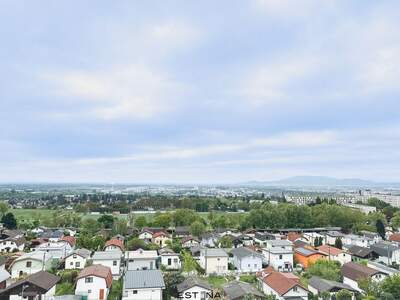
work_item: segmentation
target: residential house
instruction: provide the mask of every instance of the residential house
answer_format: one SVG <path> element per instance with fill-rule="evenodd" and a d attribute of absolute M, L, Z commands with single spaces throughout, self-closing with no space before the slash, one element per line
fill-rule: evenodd
<path fill-rule="evenodd" d="M 152 243 L 156 244 L 161 248 L 166 247 L 167 245 L 167 241 L 171 242 L 172 240 L 172 239 L 168 233 L 162 231 L 160 232 L 156 232 L 158 233 L 153 234 L 152 239 Z"/>
<path fill-rule="evenodd" d="M 348 234 L 344 236 L 342 240 L 342 243 L 346 245 L 353 245 L 363 247 L 368 247 L 376 243 L 376 241 L 375 240 L 368 237 L 351 234 Z"/>
<path fill-rule="evenodd" d="M 328 260 L 334 260 L 340 262 L 341 265 L 351 261 L 351 255 L 349 254 L 345 251 L 341 249 L 339 249 L 329 245 L 324 245 L 317 247 L 317 248 L 320 253 L 321 253 L 326 255 Z"/>
<path fill-rule="evenodd" d="M 70 253 L 74 250 L 73 249 L 69 243 L 64 241 L 59 240 L 57 241 L 51 241 L 43 243 L 34 248 L 33 251 L 38 252 L 45 252 L 51 254 L 53 258 L 62 260 L 63 259 Z"/>
<path fill-rule="evenodd" d="M 400 271 L 391 267 L 388 266 L 375 261 L 368 261 L 367 264 L 368 267 L 375 269 L 384 273 L 388 275 L 388 276 L 392 276 L 400 273 Z"/>
<path fill-rule="evenodd" d="M 134 271 L 130 270 L 126 272 L 126 273 L 123 279 L 123 289 L 122 300 L 162 300 L 162 292 L 164 288 L 165 290 L 165 285 L 162 273 L 158 270 L 138 270 Z"/>
<path fill-rule="evenodd" d="M 269 233 L 260 232 L 256 232 L 254 236 L 254 240 L 255 244 L 256 244 L 262 247 L 265 246 L 268 240 L 274 240 L 276 239 L 274 235 Z"/>
<path fill-rule="evenodd" d="M 242 300 L 248 298 L 256 300 L 263 300 L 267 297 L 253 286 L 251 284 L 239 281 L 234 281 L 226 284 L 222 286 L 223 292 L 224 290 L 224 295 L 226 300 Z"/>
<path fill-rule="evenodd" d="M 168 270 L 178 270 L 181 268 L 181 264 L 180 255 L 176 253 L 170 249 L 166 248 L 163 248 L 158 251 L 161 258 L 161 265 L 163 266 Z"/>
<path fill-rule="evenodd" d="M 306 269 L 307 269 L 309 265 L 315 263 L 317 260 L 326 258 L 327 255 L 324 254 L 320 252 L 306 248 L 296 248 L 295 251 L 294 257 L 296 261 L 300 264 Z"/>
<path fill-rule="evenodd" d="M 22 300 L 25 299 L 51 299 L 55 295 L 56 289 L 56 285 L 60 279 L 58 276 L 52 274 L 45 271 L 42 271 L 35 273 L 10 285 L 6 288 L 0 291 L 0 299 Z"/>
<path fill-rule="evenodd" d="M 176 295 L 176 299 L 183 299 L 187 298 L 196 300 L 200 300 L 213 299 L 209 296 L 213 294 L 213 290 L 211 286 L 206 282 L 198 278 L 194 277 L 188 277 L 181 283 L 177 285 L 177 291 L 178 295 Z"/>
<path fill-rule="evenodd" d="M 293 299 L 306 300 L 308 299 L 308 289 L 302 286 L 298 277 L 291 273 L 283 273 L 269 270 L 265 270 L 258 275 L 258 279 L 260 283 L 263 293 L 267 295 L 275 296 L 276 300 L 289 300 Z"/>
<path fill-rule="evenodd" d="M 26 241 L 24 236 L 23 233 L 17 230 L 3 230 L 0 237 L 0 252 L 5 253 L 13 252 L 18 251 L 23 251 L 25 246 Z"/>
<path fill-rule="evenodd" d="M 225 274 L 228 270 L 228 254 L 222 249 L 216 248 L 218 249 L 212 249 L 206 248 L 201 250 L 199 262 L 200 266 L 204 269 L 207 275 L 212 274 L 216 274 L 221 275 Z"/>
<path fill-rule="evenodd" d="M 213 248 L 216 247 L 217 244 L 220 237 L 218 234 L 214 233 L 205 233 L 201 236 L 200 240 L 201 238 L 200 244 L 205 247 L 209 247 Z"/>
<path fill-rule="evenodd" d="M 181 242 L 183 248 L 191 248 L 191 247 L 200 245 L 200 244 L 199 240 L 189 235 L 189 236 L 183 238 Z"/>
<path fill-rule="evenodd" d="M 73 251 L 73 252 L 66 256 L 65 261 L 65 269 L 83 269 L 85 266 L 87 261 L 90 257 L 91 251 L 86 249 L 81 248 L 83 249 L 78 249 Z"/>
<path fill-rule="evenodd" d="M 386 242 L 380 242 L 371 246 L 370 249 L 375 252 L 378 256 L 378 261 L 382 262 L 388 265 L 392 265 L 392 263 L 400 264 L 400 246 L 394 243 Z"/>
<path fill-rule="evenodd" d="M 325 236 L 318 232 L 312 231 L 310 232 L 304 232 L 300 238 L 297 240 L 300 240 L 306 243 L 311 246 L 314 246 L 316 243 L 316 239 L 318 242 L 322 242 L 322 244 L 325 244 Z"/>
<path fill-rule="evenodd" d="M 376 254 L 369 248 L 357 246 L 347 246 L 346 244 L 345 248 L 347 248 L 347 252 L 351 255 L 352 261 L 355 262 L 362 260 L 369 260 L 375 258 Z"/>
<path fill-rule="evenodd" d="M 291 272 L 293 269 L 293 245 L 290 241 L 284 240 L 266 240 L 266 246 L 262 250 L 263 255 L 267 263 L 271 266 L 278 271 Z"/>
<path fill-rule="evenodd" d="M 337 299 L 333 297 L 335 297 L 336 293 L 342 290 L 346 290 L 352 293 L 353 300 L 355 300 L 355 296 L 358 292 L 358 291 L 350 286 L 350 285 L 334 281 L 328 280 L 316 276 L 312 276 L 308 281 L 308 289 L 312 294 L 316 296 L 320 295 L 324 293 L 329 293 L 332 299 Z"/>
<path fill-rule="evenodd" d="M 251 246 L 255 243 L 254 242 L 253 238 L 247 235 L 243 234 L 236 237 L 233 237 L 232 241 L 234 248 L 242 247 L 247 246 Z"/>
<path fill-rule="evenodd" d="M 377 233 L 376 232 L 372 232 L 364 230 L 363 230 L 358 233 L 363 237 L 364 237 L 368 238 L 372 240 L 376 243 L 380 242 L 382 241 L 382 237 Z"/>
<path fill-rule="evenodd" d="M 241 248 L 236 248 L 231 251 L 232 255 L 233 253 L 232 262 L 233 264 L 238 271 L 239 272 L 257 272 L 261 270 L 262 270 L 262 254 L 256 252 L 248 248 L 244 247 L 239 247 Z"/>
<path fill-rule="evenodd" d="M 149 250 L 137 249 L 139 250 L 131 251 L 126 251 L 125 254 L 125 258 L 126 262 L 127 270 L 150 270 L 157 269 L 157 261 L 159 256 L 158 255 L 156 250 Z"/>
<path fill-rule="evenodd" d="M 324 234 L 325 244 L 334 245 L 337 238 L 342 239 L 346 236 L 344 234 L 338 231 L 329 231 Z"/>
<path fill-rule="evenodd" d="M 115 238 L 114 239 L 108 240 L 105 244 L 104 251 L 118 251 L 122 253 L 124 252 L 124 247 L 123 240 L 122 240 Z"/>
<path fill-rule="evenodd" d="M 112 275 L 113 279 L 119 279 L 121 275 L 122 269 L 121 271 L 122 253 L 119 251 L 95 251 L 92 257 L 92 261 L 94 265 L 101 265 L 110 268 L 111 270 Z"/>
<path fill-rule="evenodd" d="M 144 228 L 140 233 L 138 237 L 138 238 L 148 242 L 151 242 L 153 235 L 153 231 L 152 231 L 149 229 Z"/>
<path fill-rule="evenodd" d="M 76 238 L 73 236 L 69 236 L 70 235 L 66 236 L 63 236 L 59 241 L 61 242 L 68 243 L 72 250 L 73 248 L 74 250 L 76 243 Z"/>
<path fill-rule="evenodd" d="M 7 285 L 7 282 L 11 277 L 10 273 L 5 269 L 0 268 L 0 290 L 3 289 L 5 289 Z"/>
<path fill-rule="evenodd" d="M 36 273 L 40 271 L 50 270 L 52 265 L 52 261 L 53 257 L 50 253 L 42 252 L 30 252 L 24 254 L 18 258 L 14 260 L 10 267 L 11 273 L 11 278 L 16 278 L 20 277 L 24 275 L 30 275 Z"/>
<path fill-rule="evenodd" d="M 76 285 L 75 290 L 75 294 L 87 297 L 86 299 L 91 300 L 106 300 L 112 285 L 113 277 L 112 272 L 110 268 L 102 265 L 91 265 L 81 270 L 77 277 Z M 111 253 L 110 251 L 106 253 Z"/>
<path fill-rule="evenodd" d="M 179 238 L 183 238 L 189 236 L 190 234 L 190 227 L 188 226 L 177 226 L 174 231 L 175 237 Z"/>
<path fill-rule="evenodd" d="M 350 262 L 343 265 L 341 269 L 341 272 L 343 276 L 343 283 L 349 285 L 354 289 L 361 292 L 362 291 L 358 285 L 358 282 L 362 279 L 366 279 L 370 278 L 374 281 L 379 282 L 383 280 L 383 279 L 388 276 L 384 273 L 375 269 L 353 262 Z"/>

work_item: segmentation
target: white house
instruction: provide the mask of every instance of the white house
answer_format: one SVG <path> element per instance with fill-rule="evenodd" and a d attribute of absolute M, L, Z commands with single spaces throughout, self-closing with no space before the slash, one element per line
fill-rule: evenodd
<path fill-rule="evenodd" d="M 122 300 L 162 300 L 162 292 L 165 287 L 164 280 L 162 274 L 159 270 L 142 270 L 132 271 L 126 271 L 123 282 L 123 287 Z"/>
<path fill-rule="evenodd" d="M 262 254 L 260 254 L 248 248 L 244 247 L 240 247 L 232 250 L 232 252 L 233 256 L 231 260 L 233 264 L 239 272 L 257 272 L 261 270 L 262 270 Z"/>
<path fill-rule="evenodd" d="M 388 275 L 378 270 L 353 262 L 350 262 L 343 265 L 341 271 L 343 278 L 343 283 L 348 285 L 354 289 L 361 292 L 362 291 L 358 285 L 359 279 L 364 279 L 371 278 L 374 282 L 379 282 L 385 279 Z"/>
<path fill-rule="evenodd" d="M 201 249 L 200 253 L 199 262 L 200 266 L 204 269 L 206 274 L 217 274 L 222 275 L 228 272 L 228 254 L 222 249 L 217 248 L 215 249 L 204 248 L 206 249 Z"/>
<path fill-rule="evenodd" d="M 120 251 L 97 251 L 93 254 L 92 259 L 92 261 L 94 265 L 101 265 L 110 268 L 112 273 L 113 279 L 119 279 L 121 275 L 121 263 L 122 255 Z"/>
<path fill-rule="evenodd" d="M 188 237 L 183 238 L 182 243 L 182 247 L 185 248 L 190 248 L 195 246 L 199 246 L 200 244 L 200 242 L 195 238 L 191 236 L 186 236 Z"/>
<path fill-rule="evenodd" d="M 45 271 L 40 271 L 15 282 L 4 289 L 0 290 L 0 299 L 18 300 L 31 299 L 52 299 L 55 294 L 56 290 L 56 285 L 60 279 L 58 276 L 52 274 Z"/>
<path fill-rule="evenodd" d="M 90 257 L 91 251 L 86 249 L 78 249 L 76 250 L 75 250 L 71 253 L 65 258 L 65 269 L 83 269 L 85 266 L 87 261 Z"/>
<path fill-rule="evenodd" d="M 266 246 L 267 241 L 270 240 L 275 240 L 276 238 L 273 234 L 269 233 L 257 232 L 254 235 L 254 242 L 260 246 L 262 246 L 260 247 Z"/>
<path fill-rule="evenodd" d="M 143 229 L 141 233 L 139 234 L 138 238 L 143 240 L 151 242 L 149 241 L 151 241 L 153 236 L 153 232 L 147 229 Z"/>
<path fill-rule="evenodd" d="M 0 241 L 0 252 L 5 253 L 13 252 L 18 251 L 23 251 L 24 249 L 26 240 L 25 239 L 23 235 L 16 235 L 18 236 L 8 237 Z"/>
<path fill-rule="evenodd" d="M 324 254 L 327 255 L 327 259 L 330 260 L 334 260 L 340 262 L 341 265 L 351 261 L 351 254 L 350 254 L 345 251 L 341 249 L 336 248 L 329 245 L 322 245 L 317 248 L 319 252 Z"/>
<path fill-rule="evenodd" d="M 334 245 L 337 238 L 342 239 L 346 236 L 342 233 L 338 231 L 329 231 L 325 233 L 325 244 Z"/>
<path fill-rule="evenodd" d="M 122 240 L 115 238 L 110 240 L 105 243 L 104 251 L 120 251 L 122 254 L 124 250 L 124 247 L 123 240 Z"/>
<path fill-rule="evenodd" d="M 87 300 L 103 300 L 107 299 L 112 283 L 113 277 L 110 268 L 100 265 L 93 265 L 82 269 L 78 276 L 76 284 L 75 293 L 77 295 L 87 296 Z"/>
<path fill-rule="evenodd" d="M 308 300 L 308 292 L 307 288 L 303 287 L 300 282 L 299 278 L 291 273 L 284 273 L 268 270 L 261 272 L 258 278 L 262 291 L 267 295 L 275 296 L 276 300 L 282 300 L 297 299 Z"/>
<path fill-rule="evenodd" d="M 378 255 L 378 261 L 382 262 L 388 265 L 392 265 L 392 263 L 400 264 L 400 246 L 395 243 L 385 242 L 381 242 L 375 244 L 370 247 L 370 249 Z"/>
<path fill-rule="evenodd" d="M 170 235 L 165 232 L 161 231 L 154 234 L 153 235 L 152 239 L 152 243 L 156 244 L 161 248 L 166 247 L 167 245 L 167 241 L 172 241 Z"/>
<path fill-rule="evenodd" d="M 54 242 L 46 242 L 39 245 L 36 248 L 32 249 L 36 252 L 45 252 L 51 254 L 53 258 L 58 259 L 63 259 L 72 252 L 73 249 L 69 243 L 64 241 L 58 240 L 60 241 Z"/>
<path fill-rule="evenodd" d="M 266 262 L 276 270 L 279 271 L 291 272 L 293 269 L 293 245 L 290 241 L 286 240 L 266 240 L 266 247 L 262 249 L 262 252 Z"/>
<path fill-rule="evenodd" d="M 161 258 L 161 265 L 165 267 L 168 270 L 178 270 L 181 268 L 181 264 L 180 255 L 167 248 L 164 248 L 159 250 L 159 255 Z"/>
<path fill-rule="evenodd" d="M 211 286 L 207 283 L 206 282 L 195 277 L 188 277 L 181 283 L 177 285 L 177 289 L 178 295 L 177 299 L 183 299 L 187 298 L 188 299 L 201 300 L 210 299 L 209 295 L 213 295 L 213 290 Z"/>
<path fill-rule="evenodd" d="M 11 273 L 11 278 L 16 278 L 20 277 L 24 275 L 30 275 L 38 272 L 47 270 L 51 269 L 52 262 L 52 258 L 51 254 L 44 252 L 31 252 L 23 255 L 18 258 L 14 261 L 10 267 Z"/>
<path fill-rule="evenodd" d="M 376 243 L 376 241 L 375 240 L 368 237 L 355 235 L 353 234 L 346 234 L 342 239 L 342 243 L 346 245 L 350 245 L 355 246 L 364 247 L 366 248 Z"/>
<path fill-rule="evenodd" d="M 157 260 L 159 256 L 158 257 L 157 251 L 153 250 L 149 250 L 137 249 L 139 250 L 131 251 L 126 251 L 125 254 L 126 266 L 127 264 L 127 270 L 150 270 L 157 269 Z"/>
<path fill-rule="evenodd" d="M 352 300 L 355 300 L 355 293 L 357 293 L 357 291 L 348 285 L 343 283 L 324 279 L 316 276 L 312 276 L 308 281 L 308 289 L 313 295 L 317 296 L 322 294 L 323 293 L 329 293 L 332 299 L 337 299 L 333 297 L 337 294 L 336 293 L 342 290 L 346 290 L 350 292 L 352 295 Z"/>

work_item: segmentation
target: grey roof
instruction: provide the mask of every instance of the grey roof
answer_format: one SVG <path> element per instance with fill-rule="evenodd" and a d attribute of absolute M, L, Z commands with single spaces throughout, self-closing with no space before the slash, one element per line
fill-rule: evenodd
<path fill-rule="evenodd" d="M 302 254 L 304 256 L 308 256 L 319 253 L 319 252 L 304 248 L 300 247 L 301 248 L 297 248 L 294 250 L 298 253 Z"/>
<path fill-rule="evenodd" d="M 372 268 L 383 272 L 389 275 L 394 274 L 396 274 L 400 273 L 400 271 L 398 270 L 385 265 L 374 261 L 368 261 L 367 266 Z"/>
<path fill-rule="evenodd" d="M 391 256 L 394 251 L 396 251 L 400 250 L 400 247 L 396 245 L 386 242 L 381 242 L 370 246 L 371 250 L 372 250 L 380 256 L 386 257 Z"/>
<path fill-rule="evenodd" d="M 196 277 L 189 277 L 186 279 L 181 283 L 177 285 L 177 291 L 179 292 L 183 292 L 195 286 L 197 286 L 201 287 L 205 289 L 212 290 L 212 287 L 206 282 Z"/>
<path fill-rule="evenodd" d="M 239 258 L 239 259 L 250 256 L 262 257 L 262 255 L 248 248 L 244 247 L 238 247 L 240 248 L 236 248 L 231 251 L 233 255 Z"/>
<path fill-rule="evenodd" d="M 127 271 L 124 277 L 124 289 L 133 289 L 154 288 L 165 288 L 164 280 L 162 274 L 160 270 L 141 270 L 135 271 L 129 270 L 131 271 Z"/>
<path fill-rule="evenodd" d="M 335 292 L 344 289 L 351 291 L 355 291 L 352 287 L 346 284 L 334 281 L 327 280 L 316 276 L 312 276 L 309 280 L 308 284 L 318 290 L 318 292 Z"/>
<path fill-rule="evenodd" d="M 121 259 L 122 255 L 123 254 L 119 251 L 97 251 L 93 254 L 92 259 L 95 260 L 117 260 Z"/>
<path fill-rule="evenodd" d="M 80 249 L 75 250 L 65 257 L 68 257 L 75 254 L 80 256 L 84 258 L 88 258 L 90 256 L 91 252 L 91 251 L 87 249 L 82 248 Z"/>
<path fill-rule="evenodd" d="M 267 243 L 268 244 L 274 247 L 288 246 L 292 246 L 293 244 L 293 243 L 287 240 L 268 240 Z"/>
<path fill-rule="evenodd" d="M 346 236 L 342 233 L 338 231 L 329 231 L 325 234 L 332 237 L 343 237 Z"/>
<path fill-rule="evenodd" d="M 251 285 L 247 283 L 238 281 L 234 281 L 226 284 L 222 287 L 224 291 L 225 294 L 229 300 L 242 299 L 246 295 L 253 295 L 264 299 L 266 298 L 264 294 L 263 294 L 254 287 Z"/>
<path fill-rule="evenodd" d="M 227 257 L 228 255 L 223 249 L 217 248 L 209 249 L 211 248 L 205 248 L 207 249 L 203 249 L 202 252 L 207 257 Z"/>
<path fill-rule="evenodd" d="M 359 257 L 364 258 L 371 254 L 372 250 L 368 248 L 363 247 L 355 245 L 354 246 L 350 246 L 348 249 L 348 252 L 353 255 Z"/>

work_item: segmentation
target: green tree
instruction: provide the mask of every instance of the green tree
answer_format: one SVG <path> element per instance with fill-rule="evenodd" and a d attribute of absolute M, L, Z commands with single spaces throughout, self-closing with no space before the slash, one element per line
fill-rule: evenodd
<path fill-rule="evenodd" d="M 97 222 L 101 224 L 104 228 L 111 229 L 113 226 L 115 220 L 113 216 L 109 215 L 103 215 L 99 218 L 98 218 Z"/>
<path fill-rule="evenodd" d="M 202 222 L 198 221 L 196 221 L 190 225 L 190 233 L 194 236 L 198 237 L 202 235 L 205 231 L 206 227 L 205 226 Z"/>
<path fill-rule="evenodd" d="M 400 299 L 400 276 L 399 274 L 395 274 L 397 275 L 390 276 L 386 278 L 385 279 L 382 283 L 381 286 L 382 290 L 386 293 L 391 293 L 389 294 L 393 295 L 394 299 Z"/>
<path fill-rule="evenodd" d="M 113 233 L 114 235 L 118 234 L 125 235 L 127 234 L 128 228 L 127 221 L 122 219 L 118 219 L 114 222 L 113 227 Z"/>
<path fill-rule="evenodd" d="M 147 247 L 146 243 L 142 240 L 138 238 L 133 238 L 129 240 L 128 239 L 127 246 L 128 250 L 146 249 L 147 249 Z"/>
<path fill-rule="evenodd" d="M 380 219 L 379 218 L 376 222 L 376 228 L 377 232 L 382 238 L 383 239 L 385 240 L 386 239 L 386 235 L 385 226 L 382 220 Z"/>
<path fill-rule="evenodd" d="M 147 226 L 147 220 L 145 216 L 140 216 L 136 218 L 135 223 L 134 221 L 135 227 L 136 227 L 141 230 L 142 228 Z"/>
<path fill-rule="evenodd" d="M 177 209 L 173 215 L 173 221 L 176 227 L 177 226 L 187 226 L 193 223 L 198 217 L 198 216 L 194 210 L 188 209 Z"/>
<path fill-rule="evenodd" d="M 336 293 L 336 300 L 352 300 L 352 293 L 347 290 L 345 290 L 343 289 Z"/>
<path fill-rule="evenodd" d="M 339 249 L 342 249 L 343 245 L 342 240 L 340 237 L 338 237 L 335 239 L 335 243 L 334 246 Z"/>
<path fill-rule="evenodd" d="M 183 251 L 182 257 L 183 267 L 183 271 L 186 273 L 191 274 L 195 273 L 198 267 L 198 265 L 197 263 L 188 251 Z"/>
<path fill-rule="evenodd" d="M 8 229 L 13 229 L 17 228 L 17 222 L 13 214 L 14 213 L 8 212 L 10 213 L 6 213 L 1 219 L 2 224 L 3 222 L 4 227 L 6 227 Z"/>
<path fill-rule="evenodd" d="M 398 229 L 400 228 L 400 211 L 398 212 L 396 212 L 393 216 L 391 220 L 391 224 L 393 228 Z"/>
<path fill-rule="evenodd" d="M 233 244 L 232 241 L 232 239 L 228 236 L 226 235 L 219 239 L 218 243 L 221 248 L 231 248 Z"/>
<path fill-rule="evenodd" d="M 164 272 L 163 277 L 165 284 L 164 297 L 165 295 L 164 299 L 171 299 L 167 297 L 169 297 L 174 296 L 172 297 L 177 297 L 177 285 L 183 282 L 185 278 L 182 274 L 181 272 Z"/>
<path fill-rule="evenodd" d="M 160 214 L 156 214 L 156 215 L 153 221 L 153 225 L 156 227 L 158 227 L 167 228 L 171 226 L 172 221 L 172 217 L 170 213 L 164 213 Z"/>
<path fill-rule="evenodd" d="M 9 207 L 8 203 L 7 203 L 4 201 L 0 201 L 0 215 L 1 217 L 5 215 L 9 209 Z"/>
<path fill-rule="evenodd" d="M 317 276 L 327 280 L 339 281 L 341 280 L 340 269 L 341 267 L 339 262 L 335 261 L 326 260 L 320 259 L 322 260 L 317 260 L 315 263 L 310 265 L 307 269 L 305 273 L 306 278 L 310 278 L 313 276 Z"/>

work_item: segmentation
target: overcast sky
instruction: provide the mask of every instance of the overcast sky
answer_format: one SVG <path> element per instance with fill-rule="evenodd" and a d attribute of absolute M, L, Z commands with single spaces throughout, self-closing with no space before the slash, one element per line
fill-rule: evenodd
<path fill-rule="evenodd" d="M 400 181 L 400 1 L 323 1 L 319 0 L 189 1 L 108 1 L 104 0 L 32 1 L 0 0 L 0 182 L 138 182 L 217 183 L 277 179 L 297 175 L 325 175 L 343 178 L 354 177 L 379 181 Z"/>

